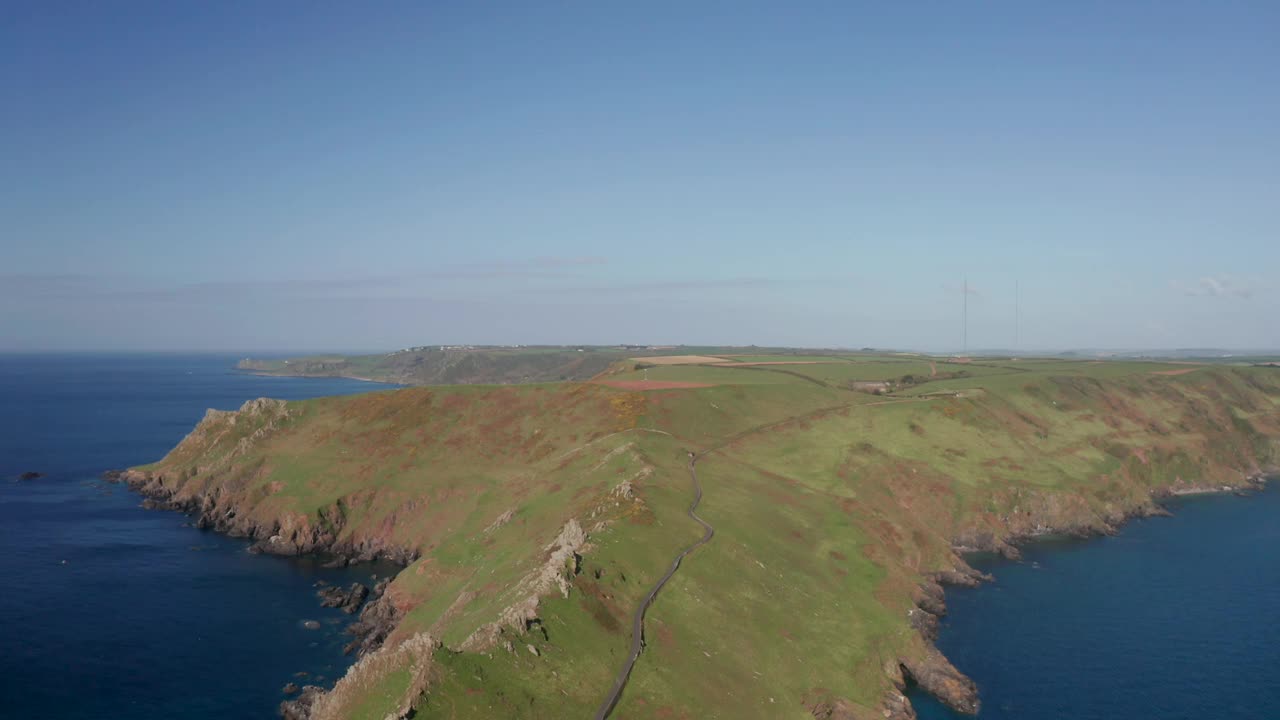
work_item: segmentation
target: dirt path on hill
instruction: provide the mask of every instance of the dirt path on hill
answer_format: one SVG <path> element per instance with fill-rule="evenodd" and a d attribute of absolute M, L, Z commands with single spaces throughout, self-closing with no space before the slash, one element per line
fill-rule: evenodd
<path fill-rule="evenodd" d="M 694 491 L 694 498 L 686 514 L 705 529 L 702 538 L 679 553 L 675 558 L 667 571 L 650 590 L 638 607 L 633 617 L 632 640 L 630 651 L 609 693 L 595 715 L 595 720 L 605 720 L 611 714 L 620 698 L 634 666 L 645 644 L 643 635 L 645 614 L 659 592 L 678 570 L 683 559 L 698 548 L 708 543 L 714 535 L 714 527 L 700 518 L 695 512 L 702 498 L 702 490 L 696 474 L 696 464 L 701 456 L 691 453 L 688 468 Z"/>
<path fill-rule="evenodd" d="M 644 621 L 647 611 L 659 593 L 679 569 L 682 561 L 695 550 L 710 542 L 715 532 L 714 527 L 698 516 L 696 512 L 702 498 L 702 489 L 696 473 L 696 463 L 708 454 L 721 449 L 748 436 L 804 418 L 845 408 L 879 406 L 912 402 L 927 402 L 932 398 L 894 398 L 870 403 L 857 403 L 825 408 L 748 429 L 727 438 L 700 453 L 691 453 L 688 468 L 694 491 L 694 498 L 686 513 L 692 519 L 704 528 L 704 536 L 683 550 L 675 557 L 667 571 L 653 586 L 638 606 L 633 616 L 632 641 L 628 655 L 609 692 L 594 716 L 594 720 L 606 720 L 615 708 L 629 679 L 631 673 L 644 647 Z"/>

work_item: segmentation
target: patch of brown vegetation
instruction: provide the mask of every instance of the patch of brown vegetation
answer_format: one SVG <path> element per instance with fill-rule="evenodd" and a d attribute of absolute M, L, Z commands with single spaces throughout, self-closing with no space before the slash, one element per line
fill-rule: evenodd
<path fill-rule="evenodd" d="M 610 398 L 610 407 L 618 422 L 617 426 L 619 430 L 635 427 L 640 416 L 644 414 L 647 408 L 647 401 L 644 395 L 637 392 L 630 392 Z"/>
<path fill-rule="evenodd" d="M 418 416 L 424 419 L 429 416 L 434 393 L 430 388 L 409 388 L 402 391 L 393 393 L 371 393 L 352 396 L 339 405 L 339 415 L 342 420 L 362 424 L 368 424 L 391 419 Z"/>
<path fill-rule="evenodd" d="M 676 647 L 676 642 L 675 635 L 668 624 L 664 623 L 657 623 L 655 627 L 657 640 L 663 645 L 674 650 Z"/>
<path fill-rule="evenodd" d="M 791 494 L 783 491 L 772 486 L 764 485 L 763 491 L 773 503 L 783 506 L 794 507 L 799 504 Z"/>
<path fill-rule="evenodd" d="M 602 628 L 611 633 L 619 633 L 622 629 L 621 619 L 626 617 L 626 611 L 619 606 L 613 596 L 605 590 L 603 586 L 592 580 L 579 576 L 575 581 L 574 585 L 582 592 L 582 602 L 592 617 Z M 659 638 L 662 634 L 660 626 L 659 631 Z"/>
<path fill-rule="evenodd" d="M 624 517 L 628 523 L 635 525 L 649 526 L 654 524 L 656 520 L 655 515 L 651 509 L 645 504 L 641 502 L 637 502 L 628 507 L 624 514 Z"/>

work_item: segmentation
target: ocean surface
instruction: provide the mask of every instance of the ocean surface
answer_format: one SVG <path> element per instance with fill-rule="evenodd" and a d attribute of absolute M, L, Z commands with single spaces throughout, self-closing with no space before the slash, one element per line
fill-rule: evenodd
<path fill-rule="evenodd" d="M 1126 525 L 1118 536 L 1086 540 L 1033 543 L 1024 548 L 1025 560 L 974 562 L 975 566 L 994 575 L 997 582 L 974 589 L 947 589 L 948 617 L 944 619 L 938 645 L 954 664 L 978 683 L 982 701 L 980 720 L 1112 720 L 1145 719 L 1277 720 L 1280 716 L 1280 516 L 1280 481 L 1274 479 L 1268 489 L 1252 496 L 1210 495 L 1180 498 L 1168 504 L 1175 517 L 1138 520 Z M 921 720 L 963 719 L 929 698 L 912 696 Z"/>
<path fill-rule="evenodd" d="M 140 496 L 98 479 L 102 471 L 158 460 L 188 432 L 209 408 L 236 409 L 246 400 L 262 396 L 289 399 L 373 391 L 387 387 L 353 380 L 255 377 L 234 372 L 235 356 L 135 355 L 0 355 L 0 579 L 0 719 L 225 718 L 274 718 L 286 683 L 326 682 L 343 673 L 351 660 L 342 656 L 344 613 L 319 607 L 313 583 L 321 579 L 334 583 L 370 582 L 372 573 L 390 568 L 365 566 L 328 571 L 309 561 L 250 555 L 245 542 L 188 527 L 182 513 L 140 509 Z M 16 476 L 29 470 L 47 474 L 39 480 L 17 481 Z M 317 631 L 302 627 L 308 618 L 322 623 Z"/>

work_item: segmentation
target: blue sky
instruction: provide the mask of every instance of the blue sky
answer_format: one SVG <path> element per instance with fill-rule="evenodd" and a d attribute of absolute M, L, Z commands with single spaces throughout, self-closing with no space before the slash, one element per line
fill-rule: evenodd
<path fill-rule="evenodd" d="M 429 3 L 6 3 L 0 46 L 0 349 L 386 349 L 429 343 L 712 343 L 956 349 L 962 344 L 962 286 L 969 280 L 969 347 L 1013 346 L 1015 284 L 1021 287 L 1021 347 L 1280 347 L 1280 4 L 1155 2 L 829 3 L 496 3 L 451 7 Z"/>

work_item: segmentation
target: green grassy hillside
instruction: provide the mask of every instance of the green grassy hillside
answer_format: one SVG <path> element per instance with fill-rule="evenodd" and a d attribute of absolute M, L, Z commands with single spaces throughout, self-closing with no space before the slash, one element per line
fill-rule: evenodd
<path fill-rule="evenodd" d="M 366 657 L 314 710 L 313 717 L 380 718 L 414 713 L 415 718 L 591 718 L 627 654 L 632 611 L 676 553 L 702 535 L 685 511 L 692 497 L 687 454 L 702 453 L 696 469 L 705 493 L 698 513 L 717 530 L 713 540 L 688 558 L 648 612 L 644 651 L 612 718 L 908 718 L 899 693 L 904 671 L 952 703 L 963 703 L 963 683 L 927 639 L 938 580 L 968 577 L 956 546 L 1016 553 L 1010 543 L 1049 531 L 1104 532 L 1128 516 L 1153 511 L 1152 498 L 1178 490 L 1238 484 L 1280 460 L 1280 369 L 1145 363 L 993 360 L 969 363 L 915 357 L 762 355 L 701 364 L 643 367 L 624 359 L 593 383 L 416 388 L 291 403 L 255 402 L 236 413 L 213 413 L 164 459 L 133 474 L 137 484 L 235 516 L 235 527 L 278 553 L 336 549 L 357 556 L 393 555 L 411 561 L 387 592 L 402 617 L 382 650 Z"/>

